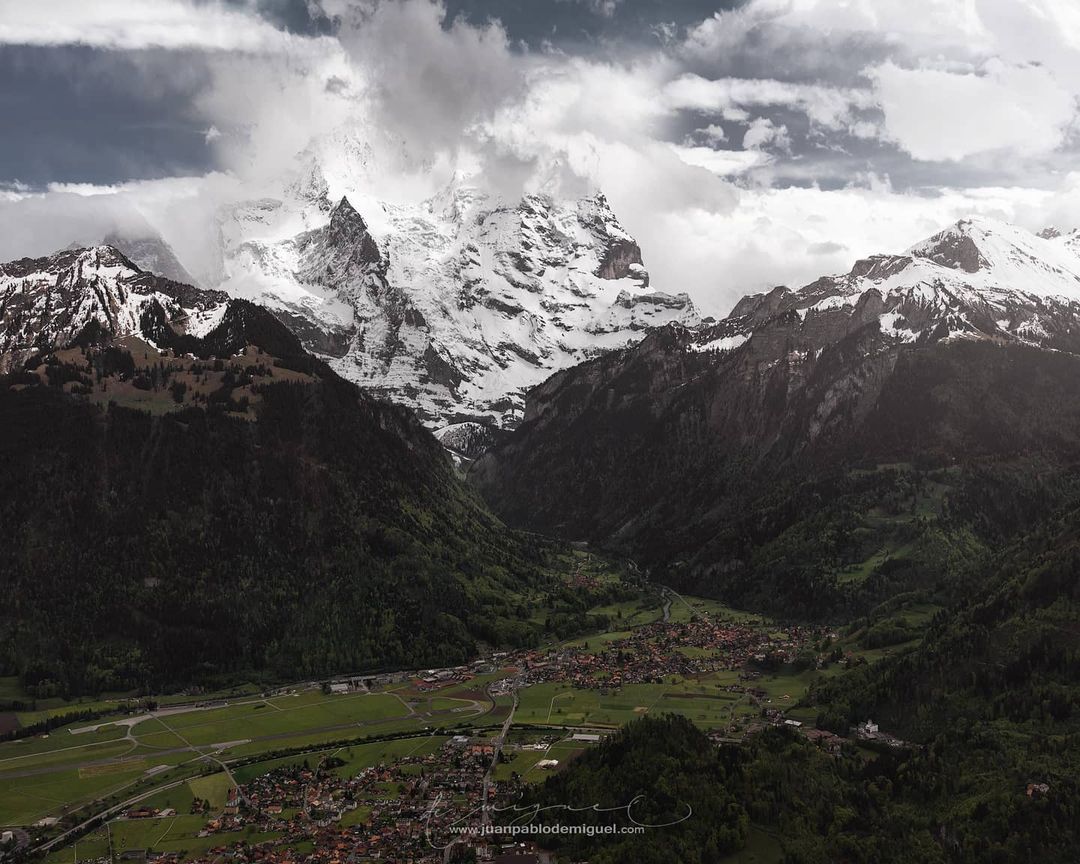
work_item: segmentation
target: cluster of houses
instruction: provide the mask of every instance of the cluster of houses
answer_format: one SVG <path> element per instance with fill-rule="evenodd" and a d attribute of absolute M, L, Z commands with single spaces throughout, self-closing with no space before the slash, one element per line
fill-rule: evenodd
<path fill-rule="evenodd" d="M 495 750 L 492 740 L 455 736 L 433 755 L 405 756 L 390 765 L 371 766 L 351 776 L 339 759 L 329 758 L 318 765 L 282 766 L 243 785 L 230 800 L 222 815 L 208 823 L 201 836 L 242 832 L 274 833 L 277 839 L 257 843 L 231 842 L 214 848 L 199 861 L 208 863 L 226 858 L 238 864 L 294 864 L 301 860 L 315 864 L 341 864 L 370 859 L 431 864 L 443 861 L 446 844 L 469 846 L 481 862 L 541 861 L 534 847 L 501 848 L 484 835 L 459 835 L 451 829 L 461 825 L 479 825 L 487 789 L 487 804 L 508 801 L 520 790 L 519 779 L 484 784 Z"/>
<path fill-rule="evenodd" d="M 768 632 L 765 628 L 720 622 L 702 616 L 686 623 L 654 623 L 637 628 L 626 637 L 591 648 L 586 644 L 575 647 L 517 652 L 509 658 L 518 674 L 512 683 L 502 684 L 505 690 L 545 682 L 568 683 L 580 689 L 615 690 L 626 684 L 662 682 L 668 676 L 696 676 L 722 670 L 737 670 L 770 657 L 780 662 L 791 662 L 809 639 L 820 634 L 815 631 L 798 629 L 781 634 Z"/>

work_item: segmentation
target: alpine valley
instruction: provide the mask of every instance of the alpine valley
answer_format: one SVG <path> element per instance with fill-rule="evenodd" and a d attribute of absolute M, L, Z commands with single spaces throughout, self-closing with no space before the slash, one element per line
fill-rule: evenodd
<path fill-rule="evenodd" d="M 14 854 L 61 862 L 158 855 L 194 862 L 374 860 L 461 861 L 549 852 L 567 861 L 622 862 L 1071 862 L 1080 839 L 1080 661 L 1077 529 L 1080 517 L 1080 234 L 1031 233 L 986 219 L 963 220 L 901 254 L 860 259 L 848 273 L 744 298 L 725 319 L 700 321 L 688 297 L 651 287 L 638 248 L 599 193 L 570 202 L 538 194 L 505 205 L 459 182 L 422 206 L 392 206 L 365 196 L 362 185 L 311 152 L 278 194 L 221 212 L 222 273 L 197 285 L 160 237 L 123 237 L 0 265 L 0 569 L 8 602 L 0 613 L 0 813 Z M 494 823 L 534 807 L 539 821 L 617 826 L 633 800 L 653 831 L 548 836 L 527 850 L 436 833 L 482 818 L 481 801 L 495 801 Z"/>
<path fill-rule="evenodd" d="M 1078 864 L 1080 860 L 1080 0 L 0 0 L 0 864 Z"/>

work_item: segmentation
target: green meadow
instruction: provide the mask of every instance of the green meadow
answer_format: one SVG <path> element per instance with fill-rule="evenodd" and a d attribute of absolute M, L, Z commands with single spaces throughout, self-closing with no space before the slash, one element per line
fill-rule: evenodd
<path fill-rule="evenodd" d="M 477 717 L 490 707 L 490 702 L 450 695 L 455 690 L 474 694 L 461 685 L 438 695 L 400 696 L 395 692 L 327 695 L 316 689 L 265 699 L 247 697 L 239 704 L 191 710 L 142 719 L 118 717 L 61 727 L 44 736 L 0 743 L 0 825 L 28 825 L 46 816 L 59 816 L 97 800 L 133 794 L 173 768 L 199 775 L 206 753 L 233 760 L 281 750 L 316 747 L 350 738 L 456 725 Z M 213 795 L 194 793 L 213 801 L 223 793 Z"/>

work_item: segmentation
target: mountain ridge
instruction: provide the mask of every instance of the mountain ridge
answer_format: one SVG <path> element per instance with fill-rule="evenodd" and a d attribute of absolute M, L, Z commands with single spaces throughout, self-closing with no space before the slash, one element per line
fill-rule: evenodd
<path fill-rule="evenodd" d="M 0 265 L 0 369 L 11 369 L 35 350 L 60 347 L 70 342 L 93 320 L 118 337 L 142 332 L 163 320 L 197 336 L 212 327 L 229 300 L 226 293 L 198 288 L 143 271 L 113 246 L 101 245 L 66 250 L 41 258 L 26 258 Z"/>

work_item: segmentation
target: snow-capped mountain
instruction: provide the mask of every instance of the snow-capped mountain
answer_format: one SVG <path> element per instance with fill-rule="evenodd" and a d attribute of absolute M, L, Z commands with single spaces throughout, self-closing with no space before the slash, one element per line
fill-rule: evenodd
<path fill-rule="evenodd" d="M 1080 230 L 1065 234 L 1051 230 L 1034 235 L 1018 227 L 990 219 L 965 219 L 915 246 L 902 255 L 878 255 L 858 261 L 847 275 L 824 277 L 794 292 L 782 287 L 741 300 L 727 319 L 694 335 L 692 348 L 730 350 L 752 338 L 765 340 L 774 327 L 765 326 L 769 321 L 783 321 L 785 332 L 797 334 L 804 350 L 814 350 L 875 321 L 886 343 L 923 343 L 954 339 L 986 339 L 1080 352 Z"/>
<path fill-rule="evenodd" d="M 313 157 L 280 196 L 239 204 L 223 217 L 221 228 L 226 277 L 221 289 L 269 307 L 344 377 L 413 408 L 433 427 L 474 420 L 512 428 L 521 418 L 525 391 L 555 372 L 607 350 L 635 343 L 652 327 L 673 323 L 695 325 L 700 320 L 689 297 L 652 290 L 637 244 L 620 224 L 602 194 L 567 202 L 536 194 L 512 204 L 497 201 L 460 181 L 419 205 L 392 205 L 364 193 L 362 174 L 327 178 L 322 162 Z M 362 148 L 353 153 L 357 161 L 366 158 Z"/>
<path fill-rule="evenodd" d="M 0 265 L 0 369 L 7 369 L 37 349 L 60 348 L 75 339 L 92 321 L 117 337 L 136 333 L 152 339 L 163 325 L 198 336 L 214 327 L 224 312 L 229 297 L 221 292 L 205 291 L 143 271 L 112 246 L 99 246 L 65 250 L 45 258 L 20 260 Z"/>

